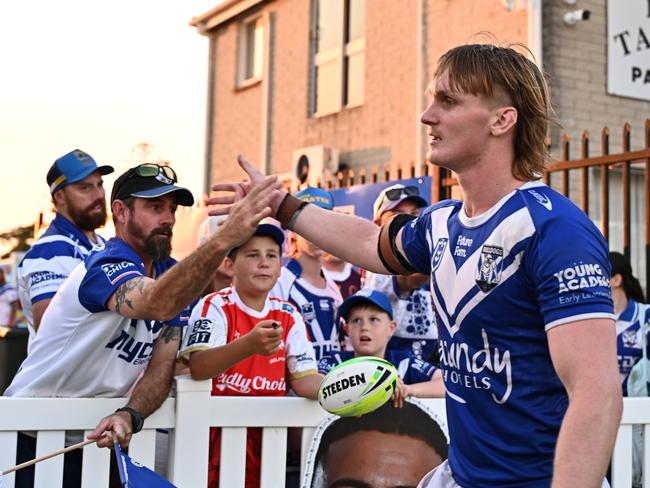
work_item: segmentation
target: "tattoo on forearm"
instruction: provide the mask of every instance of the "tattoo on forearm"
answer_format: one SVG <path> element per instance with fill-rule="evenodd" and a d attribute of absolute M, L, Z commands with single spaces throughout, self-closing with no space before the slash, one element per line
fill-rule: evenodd
<path fill-rule="evenodd" d="M 181 331 L 180 327 L 176 327 L 167 325 L 165 325 L 162 330 L 160 338 L 167 344 L 173 341 L 179 341 L 181 336 Z"/>
<path fill-rule="evenodd" d="M 115 308 L 115 312 L 119 314 L 123 305 L 126 305 L 133 310 L 134 308 L 131 300 L 132 296 L 131 294 L 136 290 L 142 295 L 144 290 L 145 278 L 143 277 L 139 277 L 129 280 L 118 288 L 115 293 L 116 303 Z"/>

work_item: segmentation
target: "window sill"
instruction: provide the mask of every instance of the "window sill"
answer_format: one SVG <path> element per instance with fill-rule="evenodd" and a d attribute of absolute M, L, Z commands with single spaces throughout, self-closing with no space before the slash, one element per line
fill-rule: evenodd
<path fill-rule="evenodd" d="M 251 87 L 259 84 L 263 81 L 261 77 L 256 77 L 258 78 L 250 78 L 246 80 L 244 80 L 238 83 L 235 87 L 235 91 L 241 91 L 247 89 Z"/>
<path fill-rule="evenodd" d="M 351 104 L 341 108 L 333 110 L 320 112 L 316 112 L 312 114 L 311 118 L 317 119 L 332 115 L 343 113 L 363 106 L 363 102 L 361 102 L 353 105 Z"/>

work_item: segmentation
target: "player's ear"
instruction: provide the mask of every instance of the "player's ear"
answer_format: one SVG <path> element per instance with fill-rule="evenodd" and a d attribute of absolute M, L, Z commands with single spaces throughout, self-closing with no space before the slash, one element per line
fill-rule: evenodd
<path fill-rule="evenodd" d="M 395 320 L 391 320 L 390 325 L 390 332 L 391 336 L 395 333 L 397 325 Z"/>
<path fill-rule="evenodd" d="M 511 106 L 503 106 L 496 109 L 494 117 L 490 126 L 490 131 L 493 136 L 499 136 L 503 135 L 512 129 L 513 129 L 517 121 L 517 109 Z"/>
<path fill-rule="evenodd" d="M 622 283 L 623 279 L 621 273 L 617 273 L 612 275 L 610 279 L 610 283 L 611 287 L 615 287 L 617 288 L 622 286 Z"/>
<path fill-rule="evenodd" d="M 349 336 L 349 327 L 347 323 L 344 323 L 343 328 L 343 329 L 348 336 Z"/>

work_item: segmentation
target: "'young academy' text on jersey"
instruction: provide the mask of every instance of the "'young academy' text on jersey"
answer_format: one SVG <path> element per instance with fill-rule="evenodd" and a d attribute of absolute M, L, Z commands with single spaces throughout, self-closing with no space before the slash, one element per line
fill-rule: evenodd
<path fill-rule="evenodd" d="M 507 195 L 486 213 L 470 219 L 459 201 L 444 201 L 429 208 L 402 230 L 402 245 L 407 258 L 419 272 L 431 275 L 431 289 L 439 332 L 440 363 L 447 392 L 446 399 L 450 436 L 449 462 L 455 481 L 462 486 L 524 487 L 533 488 L 550 486 L 555 445 L 568 402 L 567 394 L 554 369 L 548 347 L 546 332 L 553 327 L 579 320 L 614 317 L 609 285 L 610 267 L 607 246 L 601 234 L 586 216 L 566 198 L 539 182 L 524 185 Z"/>
<path fill-rule="evenodd" d="M 303 318 L 313 345 L 317 361 L 326 352 L 332 350 L 340 350 L 339 339 L 340 327 L 336 320 L 338 308 L 342 302 L 342 298 L 336 283 L 324 275 L 326 286 L 322 288 L 318 288 L 310 284 L 302 277 L 302 268 L 296 259 L 291 259 L 282 269 L 280 278 L 268 296 L 277 297 L 289 301 L 295 305 Z"/>
<path fill-rule="evenodd" d="M 632 367 L 641 359 L 643 343 L 642 339 L 641 316 L 644 316 L 645 323 L 650 325 L 650 305 L 640 304 L 629 298 L 627 308 L 616 319 L 617 349 L 618 361 L 624 395 L 627 395 L 627 380 Z M 650 346 L 650 329 L 646 335 L 646 344 Z"/>
<path fill-rule="evenodd" d="M 52 298 L 56 292 L 73 270 L 89 253 L 93 245 L 86 235 L 68 219 L 57 213 L 50 225 L 43 235 L 35 241 L 20 263 L 17 270 L 18 290 L 23 312 L 28 322 L 30 351 L 36 333 L 33 324 L 32 305 L 39 301 Z M 105 242 L 101 236 L 95 234 L 97 242 L 101 244 Z"/>
<path fill-rule="evenodd" d="M 127 318 L 110 310 L 106 306 L 110 298 L 121 285 L 133 278 L 146 275 L 143 263 L 137 253 L 122 240 L 115 238 L 93 248 L 85 261 L 76 267 L 53 298 L 44 316 L 31 351 L 4 395 L 10 396 L 29 397 L 121 397 L 126 395 L 147 365 L 151 356 L 155 340 L 159 335 L 163 324 L 157 321 Z M 154 262 L 155 278 L 174 264 L 174 259 Z M 187 325 L 189 309 L 166 323 L 175 326 Z"/>

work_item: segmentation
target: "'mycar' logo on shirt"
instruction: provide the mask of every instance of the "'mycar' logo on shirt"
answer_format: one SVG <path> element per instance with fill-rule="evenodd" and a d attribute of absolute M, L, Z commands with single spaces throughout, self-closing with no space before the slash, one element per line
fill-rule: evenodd
<path fill-rule="evenodd" d="M 126 275 L 134 274 L 141 275 L 135 264 L 131 262 L 121 262 L 119 263 L 113 263 L 101 265 L 101 268 L 105 274 L 112 285 L 118 282 L 122 278 Z"/>

